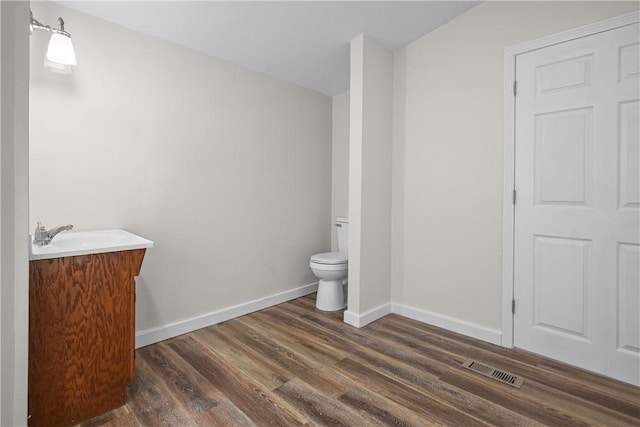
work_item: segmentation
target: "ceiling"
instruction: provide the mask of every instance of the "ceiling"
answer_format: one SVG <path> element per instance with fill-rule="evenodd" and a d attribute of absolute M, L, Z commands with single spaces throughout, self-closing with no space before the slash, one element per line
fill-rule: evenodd
<path fill-rule="evenodd" d="M 226 60 L 330 96 L 344 92 L 349 86 L 349 41 L 361 33 L 365 33 L 389 50 L 393 51 L 435 29 L 479 3 L 468 1 L 187 1 L 55 1 L 60 4 L 147 35 L 153 36 L 200 52 Z M 73 22 L 67 22 L 67 30 L 73 33 Z"/>

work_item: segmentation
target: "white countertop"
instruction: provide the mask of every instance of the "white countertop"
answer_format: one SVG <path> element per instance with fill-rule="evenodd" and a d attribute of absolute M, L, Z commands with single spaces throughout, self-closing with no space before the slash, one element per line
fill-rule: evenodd
<path fill-rule="evenodd" d="M 38 260 L 82 255 L 149 248 L 155 246 L 152 241 L 120 229 L 108 229 L 104 230 L 89 230 L 85 231 L 77 230 L 65 231 L 60 233 L 53 238 L 50 244 L 42 247 L 33 244 L 33 236 L 29 236 L 31 238 L 29 260 Z"/>

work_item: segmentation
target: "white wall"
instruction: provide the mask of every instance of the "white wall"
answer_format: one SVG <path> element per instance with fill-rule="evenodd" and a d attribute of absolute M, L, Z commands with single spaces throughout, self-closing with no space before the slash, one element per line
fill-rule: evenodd
<path fill-rule="evenodd" d="M 360 35 L 351 41 L 350 118 L 349 181 L 349 278 L 348 310 L 345 314 L 345 321 L 356 326 L 362 326 L 371 320 L 370 312 L 382 305 L 388 306 L 390 299 L 391 241 L 391 164 L 393 77 L 393 56 L 370 38 Z"/>
<path fill-rule="evenodd" d="M 393 184 L 394 192 L 392 298 L 394 302 L 488 328 L 500 329 L 503 147 L 503 50 L 516 44 L 615 16 L 637 9 L 638 2 L 485 2 L 427 35 L 394 53 L 394 157 Z"/>
<path fill-rule="evenodd" d="M 43 71 L 41 65 L 48 38 L 44 32 L 32 35 L 31 100 L 31 229 L 40 220 L 48 227 L 70 223 L 78 229 L 120 227 L 155 241 L 155 247 L 147 251 L 137 289 L 137 331 L 149 330 L 296 288 L 316 281 L 308 266 L 309 255 L 329 250 L 328 219 L 331 213 L 331 98 L 225 62 L 105 22 L 52 3 L 33 2 L 33 14 L 44 23 L 54 23 L 58 16 L 63 16 L 74 43 L 79 64 L 72 75 L 60 76 Z"/>
<path fill-rule="evenodd" d="M 27 227 L 28 207 L 28 77 L 29 57 L 28 2 L 0 2 L 0 202 L 0 332 L 0 361 L 0 425 L 7 426 L 27 425 L 27 372 L 28 350 L 28 237 Z"/>
<path fill-rule="evenodd" d="M 348 218 L 349 212 L 348 208 L 349 162 L 349 104 L 350 96 L 348 91 L 343 93 L 332 98 L 332 192 L 331 213 L 332 217 L 331 221 L 332 251 L 337 251 L 337 235 L 334 222 L 337 217 L 344 217 Z"/>

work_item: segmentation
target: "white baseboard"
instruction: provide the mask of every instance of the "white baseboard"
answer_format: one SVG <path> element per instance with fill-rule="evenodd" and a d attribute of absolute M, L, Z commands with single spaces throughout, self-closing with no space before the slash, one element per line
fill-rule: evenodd
<path fill-rule="evenodd" d="M 316 292 L 319 284 L 317 282 L 219 310 L 196 317 L 163 326 L 140 331 L 136 333 L 136 348 L 142 347 L 229 320 L 247 314 Z M 359 328 L 364 326 L 391 313 L 393 313 L 454 332 L 501 346 L 501 331 L 426 310 L 397 303 L 386 303 L 360 314 L 348 310 L 344 311 L 344 322 Z"/>
<path fill-rule="evenodd" d="M 344 322 L 353 326 L 360 328 L 391 313 L 394 313 L 415 320 L 454 332 L 494 344 L 501 345 L 501 331 L 433 312 L 418 308 L 396 303 L 387 303 L 379 306 L 359 315 L 353 311 L 347 310 L 344 313 Z"/>
<path fill-rule="evenodd" d="M 415 320 L 445 329 L 454 332 L 484 341 L 498 345 L 501 345 L 502 339 L 502 334 L 500 330 L 493 329 L 444 315 L 413 307 L 402 304 L 392 303 L 390 312 Z"/>
<path fill-rule="evenodd" d="M 136 349 L 142 347 L 216 324 L 247 314 L 316 292 L 319 284 L 316 282 L 311 284 L 306 285 L 258 299 L 226 308 L 214 311 L 203 315 L 163 326 L 140 331 L 136 333 L 135 344 Z"/>
<path fill-rule="evenodd" d="M 369 310 L 364 313 L 359 315 L 352 311 L 346 310 L 344 313 L 344 322 L 353 326 L 360 328 L 364 326 L 391 313 L 391 303 L 387 303 Z"/>

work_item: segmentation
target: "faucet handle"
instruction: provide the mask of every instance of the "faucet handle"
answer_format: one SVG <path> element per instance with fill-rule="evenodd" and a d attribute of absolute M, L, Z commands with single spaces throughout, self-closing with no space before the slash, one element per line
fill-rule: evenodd
<path fill-rule="evenodd" d="M 39 246 L 42 246 L 48 243 L 48 235 L 46 230 L 44 226 L 39 222 L 37 222 L 36 231 L 35 229 L 34 236 L 34 243 Z"/>

